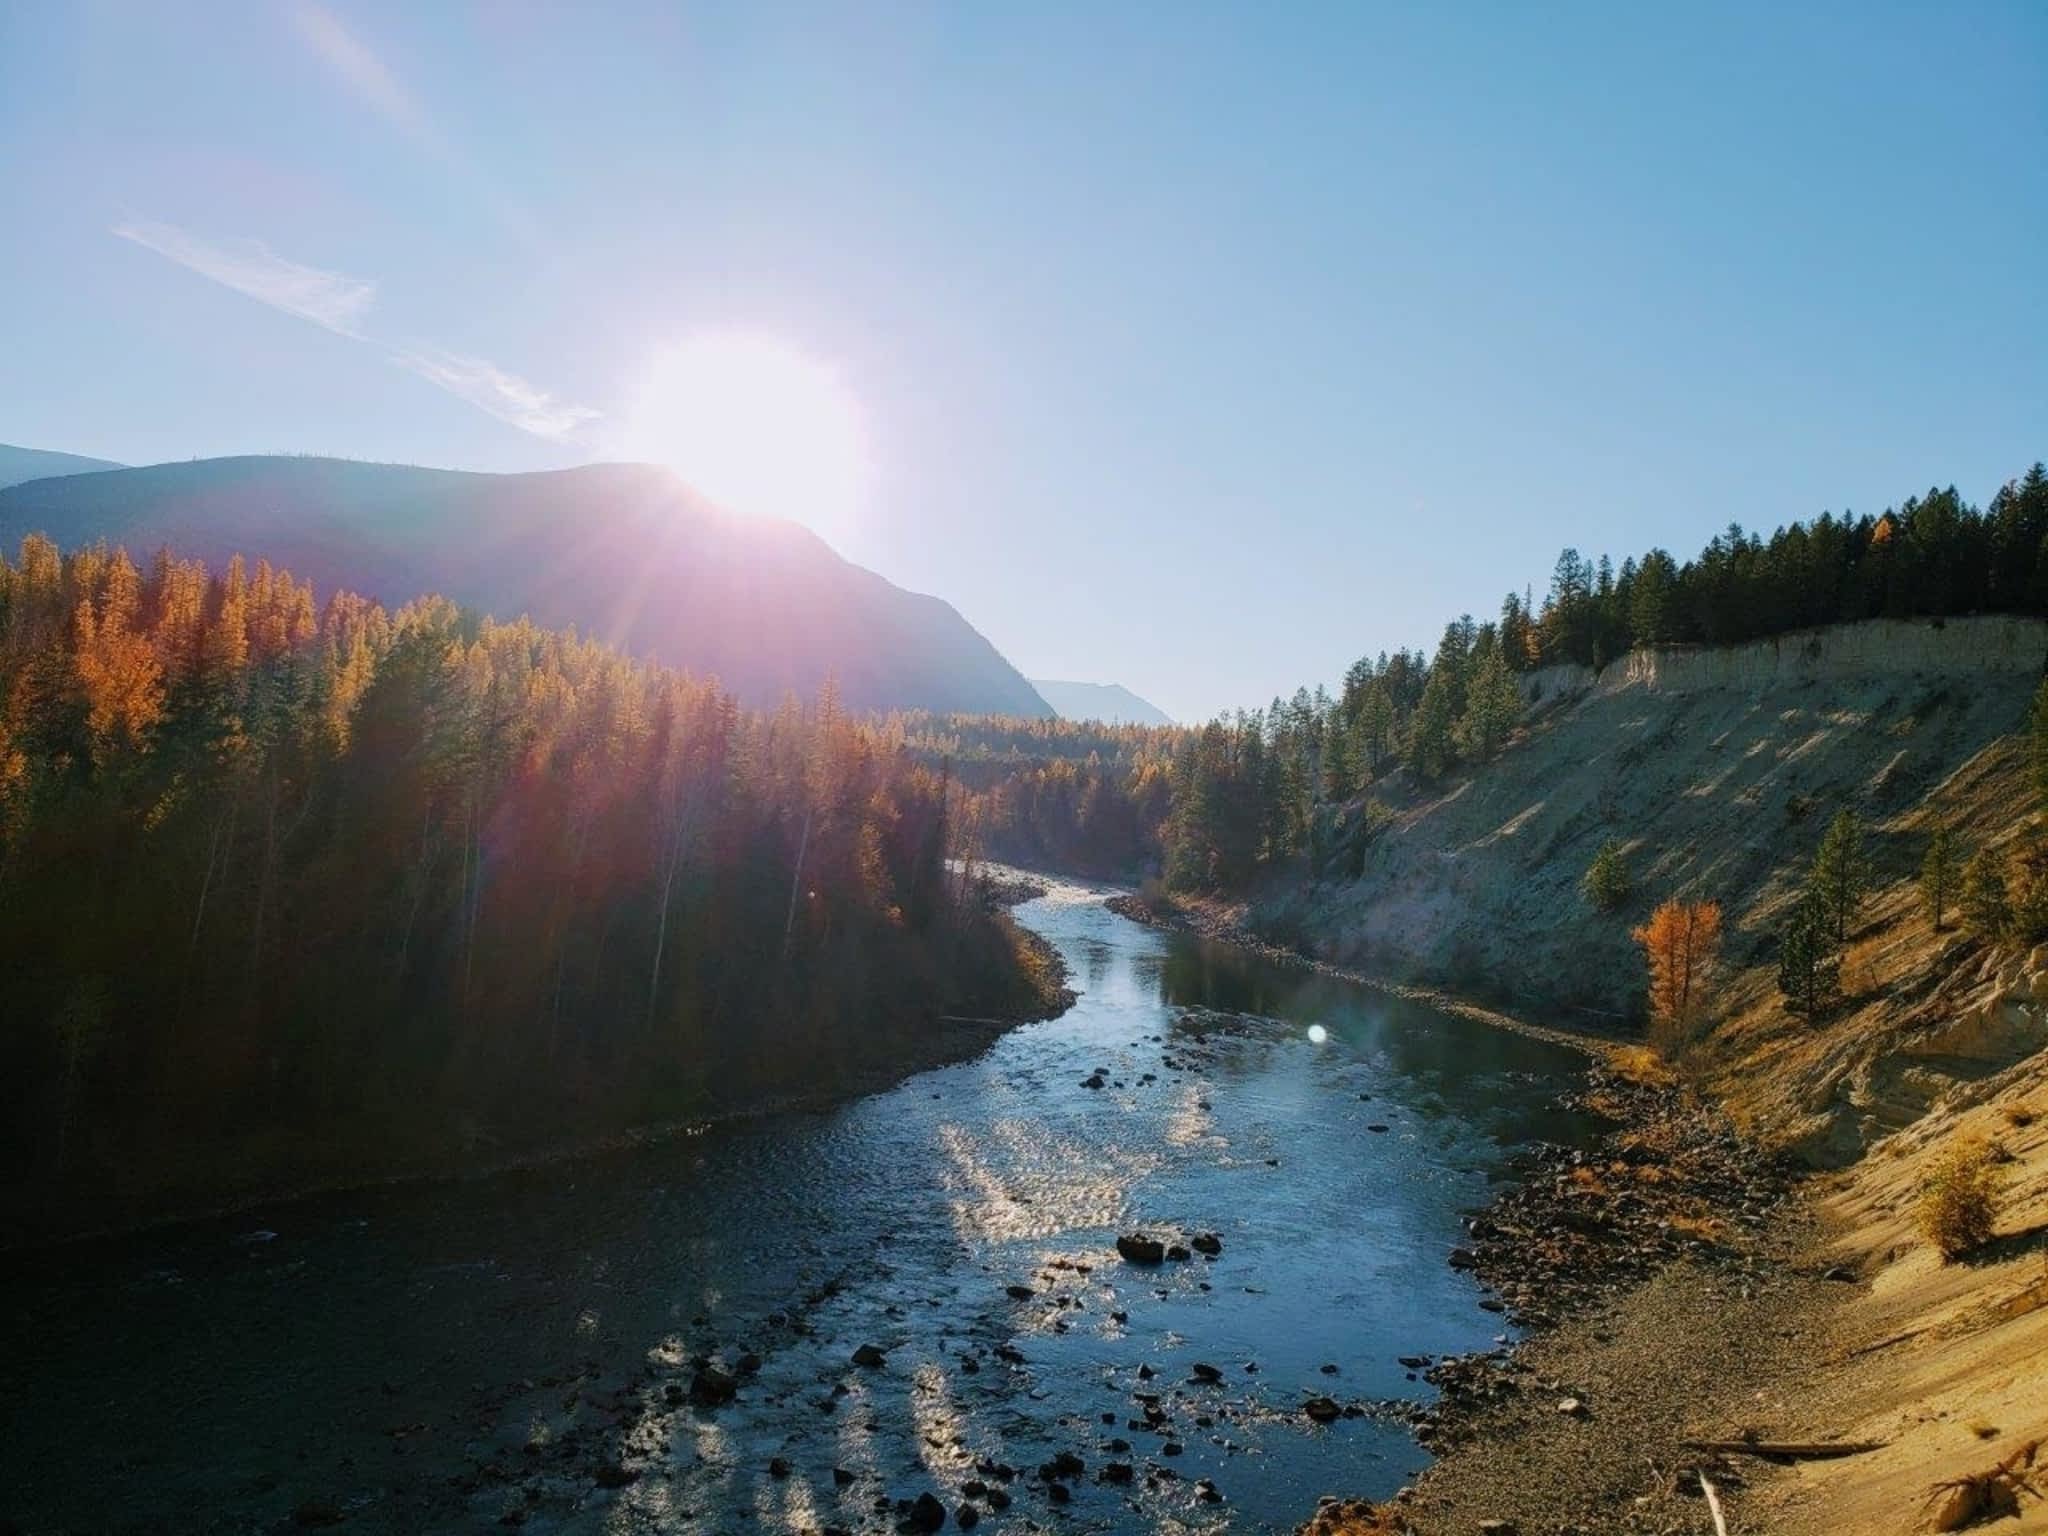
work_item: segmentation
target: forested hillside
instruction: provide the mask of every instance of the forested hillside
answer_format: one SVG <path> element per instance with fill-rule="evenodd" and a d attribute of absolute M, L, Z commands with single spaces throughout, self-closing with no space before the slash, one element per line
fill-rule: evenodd
<path fill-rule="evenodd" d="M 951 788 L 885 729 L 855 722 L 828 691 L 812 708 L 750 714 L 719 688 L 563 632 L 476 617 L 437 597 L 393 610 L 237 559 L 217 573 L 166 553 L 142 571 L 120 550 L 69 551 L 32 536 L 0 571 L 0 1156 L 8 1192 L 0 1232 L 87 1226 L 222 1193 L 495 1155 L 823 1085 L 901 1053 L 949 1006 L 975 1015 L 1042 1007 L 1049 987 L 1011 930 L 946 873 Z"/>
<path fill-rule="evenodd" d="M 924 709 L 1050 716 L 1051 710 L 1010 663 L 947 602 L 903 589 L 844 558 L 808 529 L 792 522 L 729 512 L 695 494 L 671 471 L 644 464 L 599 464 L 528 474 L 485 474 L 314 457 L 246 456 L 173 463 L 31 482 L 0 492 L 0 548 L 40 532 L 68 549 L 104 539 L 141 554 L 165 546 L 219 568 L 235 553 L 255 551 L 326 590 L 352 590 L 393 606 L 429 591 L 486 613 L 576 629 L 643 658 L 712 678 L 753 708 L 774 709 L 788 691 L 810 698 L 830 677 L 854 710 Z"/>
<path fill-rule="evenodd" d="M 895 716 L 885 723 L 924 763 L 950 766 L 962 791 L 957 836 L 967 856 L 1122 881 L 1136 881 L 1156 872 L 1163 856 L 1162 834 L 1171 799 L 1170 764 L 1191 734 L 1181 728 L 1087 722 L 913 713 Z"/>
<path fill-rule="evenodd" d="M 1614 564 L 1564 550 L 1542 603 L 1511 592 L 1494 623 L 1467 616 L 1448 623 L 1432 656 L 1407 651 L 1359 659 L 1334 697 L 1320 687 L 1210 725 L 1184 743 L 1174 763 L 1172 813 L 1163 837 L 1167 878 L 1184 889 L 1239 889 L 1258 869 L 1305 854 L 1316 870 L 1353 875 L 1384 813 L 1363 796 L 1396 769 L 1422 785 L 1441 783 L 1457 766 L 1484 763 L 1499 751 L 1520 717 L 1537 669 L 1566 665 L 1596 669 L 1638 647 L 1734 644 L 1866 619 L 1942 619 L 1972 613 L 2048 615 L 2048 470 L 2038 463 L 1979 510 L 1950 489 L 1931 490 L 1875 517 L 1821 516 L 1762 537 L 1732 525 L 1683 565 L 1661 549 Z"/>

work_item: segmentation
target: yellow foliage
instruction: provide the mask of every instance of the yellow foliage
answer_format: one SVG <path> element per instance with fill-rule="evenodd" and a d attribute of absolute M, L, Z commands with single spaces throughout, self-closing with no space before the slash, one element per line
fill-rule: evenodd
<path fill-rule="evenodd" d="M 1992 1237 L 1999 1208 L 2001 1173 L 1987 1144 L 1977 1137 L 1959 1139 L 1936 1160 L 1924 1182 L 1917 1213 L 1920 1230 L 1946 1261 L 1954 1261 L 1981 1247 Z"/>

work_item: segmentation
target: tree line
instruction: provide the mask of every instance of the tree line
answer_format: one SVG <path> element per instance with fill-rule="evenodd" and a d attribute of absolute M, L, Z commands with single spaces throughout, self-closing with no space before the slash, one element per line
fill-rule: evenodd
<path fill-rule="evenodd" d="M 684 1115 L 787 1087 L 812 1086 L 896 1043 L 948 1005 L 979 1013 L 1032 1006 L 1047 989 L 1011 930 L 947 873 L 958 790 L 887 725 L 852 720 L 832 697 L 752 714 L 712 683 L 635 661 L 577 634 L 490 620 L 430 597 L 391 611 L 346 592 L 327 597 L 263 563 L 215 572 L 163 552 L 144 571 L 118 548 L 59 549 L 32 536 L 0 568 L 0 1135 L 9 1186 L 33 1197 L 159 1182 L 201 1188 L 222 1174 L 314 1176 L 461 1148 L 487 1152 Z"/>
<path fill-rule="evenodd" d="M 1522 717 L 1526 673 L 1553 664 L 1602 665 L 1638 645 L 1733 644 L 1820 625 L 1871 618 L 1938 618 L 1972 612 L 2048 613 L 2048 473 L 2039 462 L 1979 510 L 1950 489 L 1933 489 L 1875 517 L 1825 514 L 1762 537 L 1733 524 L 1684 564 L 1658 548 L 1615 565 L 1564 550 L 1543 600 L 1511 592 L 1493 622 L 1461 617 L 1446 626 L 1434 650 L 1383 653 L 1353 663 L 1335 696 L 1321 686 L 1182 734 L 1172 747 L 1169 806 L 1158 842 L 1167 882 L 1183 888 L 1240 888 L 1263 866 L 1304 855 L 1317 873 L 1355 877 L 1386 813 L 1369 798 L 1375 784 L 1398 769 L 1425 786 L 1498 753 Z"/>

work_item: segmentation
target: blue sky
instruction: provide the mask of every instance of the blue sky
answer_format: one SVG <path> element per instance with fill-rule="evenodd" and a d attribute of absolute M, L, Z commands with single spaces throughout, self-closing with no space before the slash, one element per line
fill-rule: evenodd
<path fill-rule="evenodd" d="M 2048 447 L 2048 5 L 1094 6 L 133 5 L 0 3 L 0 440 L 136 461 L 287 449 L 510 471 L 599 457 L 653 353 L 706 330 L 770 335 L 827 364 L 859 404 L 874 468 L 864 513 L 828 531 L 850 557 L 953 602 L 1029 674 L 1124 682 L 1186 719 L 1336 675 L 1358 653 L 1432 641 L 1445 618 L 1546 578 L 1558 548 L 1691 551 L 1731 518 L 1762 529 L 1827 508 L 1872 510 L 1939 480 L 1980 501 Z"/>

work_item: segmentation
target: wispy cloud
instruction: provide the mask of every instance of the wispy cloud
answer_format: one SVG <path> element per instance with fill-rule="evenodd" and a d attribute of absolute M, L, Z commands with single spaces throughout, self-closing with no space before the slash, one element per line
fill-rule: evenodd
<path fill-rule="evenodd" d="M 381 115 L 405 131 L 433 144 L 438 153 L 443 149 L 424 110 L 370 47 L 358 39 L 327 9 L 311 0 L 301 0 L 291 8 L 293 20 L 303 38 L 339 77 Z"/>
<path fill-rule="evenodd" d="M 537 249 L 542 236 L 536 221 L 442 129 L 426 105 L 387 64 L 377 51 L 317 0 L 295 0 L 290 9 L 291 20 L 302 41 L 352 95 L 441 164 L 446 172 L 521 241 Z"/>
<path fill-rule="evenodd" d="M 600 411 L 559 399 L 541 387 L 486 360 L 423 344 L 395 344 L 370 335 L 363 328 L 378 295 L 375 282 L 290 261 L 257 241 L 211 241 L 159 221 L 132 221 L 115 227 L 112 232 L 248 297 L 378 349 L 395 363 L 496 418 L 533 435 L 558 441 L 572 441 L 583 426 L 601 417 Z"/>
<path fill-rule="evenodd" d="M 563 401 L 530 382 L 487 361 L 435 349 L 393 350 L 393 361 L 490 414 L 533 435 L 560 440 L 572 438 L 580 427 L 602 415 L 598 410 Z"/>
<path fill-rule="evenodd" d="M 230 289 L 345 336 L 360 337 L 361 324 L 376 300 L 375 283 L 290 261 L 257 241 L 209 242 L 171 225 L 147 221 L 133 221 L 114 227 L 113 234 L 156 252 Z"/>

